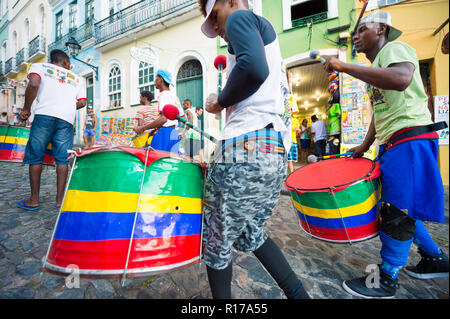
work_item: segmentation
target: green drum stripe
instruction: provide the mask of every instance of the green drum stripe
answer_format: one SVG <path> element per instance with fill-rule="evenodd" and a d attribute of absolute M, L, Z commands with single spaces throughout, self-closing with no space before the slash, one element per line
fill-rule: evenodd
<path fill-rule="evenodd" d="M 94 192 L 105 191 L 128 193 L 139 193 L 144 167 L 144 163 L 135 156 L 125 152 L 98 152 L 81 157 L 77 159 L 76 168 L 73 173 L 68 190 L 78 190 Z M 202 198 L 203 179 L 201 169 L 198 165 L 178 159 L 170 158 L 163 158 L 154 162 L 147 168 L 142 193 L 147 194 L 196 198 Z"/>
<path fill-rule="evenodd" d="M 352 185 L 343 190 L 339 191 L 334 194 L 339 207 L 346 207 L 360 204 L 373 194 L 374 188 L 377 189 L 379 185 L 379 181 L 378 178 L 371 182 L 365 181 Z M 308 192 L 300 194 L 291 192 L 293 199 L 302 205 L 313 208 L 322 209 L 336 209 L 336 204 L 331 193 L 332 192 Z"/>
<path fill-rule="evenodd" d="M 7 134 L 9 136 L 24 138 L 28 139 L 30 135 L 30 129 L 26 128 L 14 127 L 10 127 Z"/>
<path fill-rule="evenodd" d="M 8 130 L 8 127 L 6 126 L 0 126 L 0 136 L 5 136 Z"/>

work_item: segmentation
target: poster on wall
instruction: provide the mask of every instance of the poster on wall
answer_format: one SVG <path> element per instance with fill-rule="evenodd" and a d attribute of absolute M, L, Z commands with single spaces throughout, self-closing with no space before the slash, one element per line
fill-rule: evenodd
<path fill-rule="evenodd" d="M 137 126 L 138 122 L 136 118 L 102 118 L 101 122 L 101 133 L 98 143 L 104 145 L 114 145 L 133 146 L 132 139 L 135 135 L 135 133 L 132 129 L 133 126 Z"/>
<path fill-rule="evenodd" d="M 361 144 L 364 140 L 365 136 L 370 124 L 371 118 L 370 100 L 367 90 L 366 83 L 355 78 L 347 74 L 343 73 L 342 76 L 342 91 L 341 98 L 342 120 L 342 144 Z"/>
<path fill-rule="evenodd" d="M 446 121 L 448 127 L 449 121 L 449 97 L 450 96 L 447 95 L 443 96 L 435 96 L 435 101 L 434 105 L 435 107 L 434 112 L 435 120 L 436 124 L 437 122 Z M 439 144 L 442 145 L 448 145 L 449 143 L 449 128 L 447 127 L 448 128 L 438 131 L 439 137 Z"/>

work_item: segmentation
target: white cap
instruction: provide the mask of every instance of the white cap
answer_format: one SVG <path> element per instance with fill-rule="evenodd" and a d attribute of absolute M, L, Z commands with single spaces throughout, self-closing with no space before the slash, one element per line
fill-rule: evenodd
<path fill-rule="evenodd" d="M 397 29 L 392 26 L 392 17 L 389 12 L 381 11 L 375 11 L 375 12 L 362 18 L 360 22 L 360 24 L 365 23 L 377 23 L 384 24 L 390 27 L 389 33 L 388 36 L 388 41 L 393 41 L 399 37 L 402 33 L 401 31 Z"/>
<path fill-rule="evenodd" d="M 218 36 L 218 34 L 214 31 L 214 27 L 211 22 L 209 18 L 212 10 L 216 2 L 216 0 L 208 0 L 205 7 L 206 15 L 205 20 L 201 27 L 202 32 L 208 37 L 210 38 L 214 38 Z"/>

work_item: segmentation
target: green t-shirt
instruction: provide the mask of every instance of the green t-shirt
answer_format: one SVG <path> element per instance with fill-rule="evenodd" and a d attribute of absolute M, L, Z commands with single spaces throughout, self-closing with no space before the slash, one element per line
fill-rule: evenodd
<path fill-rule="evenodd" d="M 386 68 L 393 64 L 405 62 L 409 62 L 413 64 L 415 69 L 412 82 L 405 91 L 387 90 L 383 90 L 369 85 L 368 89 L 374 114 L 376 134 L 376 138 L 382 143 L 386 143 L 393 134 L 402 129 L 417 126 L 421 126 L 431 124 L 431 114 L 428 108 L 428 98 L 425 92 L 421 77 L 418 59 L 414 49 L 403 42 L 396 41 L 390 42 L 383 47 L 374 60 L 372 67 L 381 68 Z"/>

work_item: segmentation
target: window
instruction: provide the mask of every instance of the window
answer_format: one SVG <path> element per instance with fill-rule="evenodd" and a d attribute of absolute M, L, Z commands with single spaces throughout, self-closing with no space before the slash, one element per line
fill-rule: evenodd
<path fill-rule="evenodd" d="M 138 72 L 138 82 L 139 92 L 143 91 L 144 90 L 150 91 L 154 94 L 155 93 L 154 80 L 155 76 L 154 75 L 154 67 L 151 65 L 145 62 L 140 62 Z"/>
<path fill-rule="evenodd" d="M 406 1 L 407 0 L 369 0 L 368 7 L 367 5 L 367 10 L 372 10 L 383 7 L 395 4 Z"/>
<path fill-rule="evenodd" d="M 109 104 L 107 109 L 112 109 L 117 108 L 121 106 L 121 72 L 118 66 L 114 66 L 111 70 L 109 74 L 109 84 L 108 88 Z"/>
<path fill-rule="evenodd" d="M 311 22 L 316 23 L 330 19 L 338 16 L 338 5 L 337 0 L 283 0 L 282 4 L 283 6 L 283 26 L 284 30 L 290 29 L 294 27 L 305 27 Z"/>
<path fill-rule="evenodd" d="M 85 5 L 85 23 L 90 22 L 94 20 L 94 0 L 86 0 Z"/>
<path fill-rule="evenodd" d="M 56 15 L 55 32 L 55 39 L 56 41 L 60 39 L 62 36 L 62 11 L 57 14 Z"/>
<path fill-rule="evenodd" d="M 73 2 L 69 5 L 69 33 L 75 30 L 77 26 L 77 10 L 78 6 L 77 5 L 77 1 Z"/>

